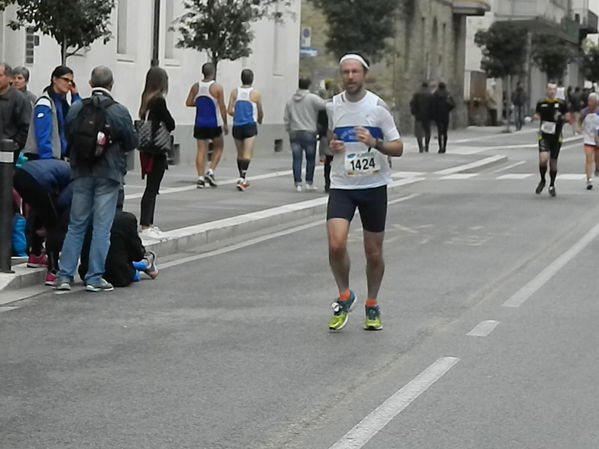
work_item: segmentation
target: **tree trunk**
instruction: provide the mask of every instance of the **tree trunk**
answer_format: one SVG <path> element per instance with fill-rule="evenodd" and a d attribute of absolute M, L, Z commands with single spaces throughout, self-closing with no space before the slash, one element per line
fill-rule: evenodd
<path fill-rule="evenodd" d="M 511 96 L 511 75 L 507 75 L 506 80 L 506 90 L 504 91 L 506 96 L 505 101 L 506 127 L 505 132 L 510 134 L 511 130 L 510 128 Z"/>
<path fill-rule="evenodd" d="M 61 50 L 61 65 L 66 65 L 67 55 L 67 49 L 66 40 L 61 43 L 59 43 Z"/>

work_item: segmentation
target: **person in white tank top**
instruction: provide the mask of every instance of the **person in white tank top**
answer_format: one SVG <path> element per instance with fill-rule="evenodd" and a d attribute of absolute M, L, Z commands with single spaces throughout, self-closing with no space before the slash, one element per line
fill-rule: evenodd
<path fill-rule="evenodd" d="M 599 110 L 598 106 L 599 96 L 595 93 L 590 93 L 588 100 L 588 106 L 582 111 L 581 122 L 579 128 L 583 135 L 583 145 L 585 153 L 585 163 L 586 185 L 587 190 L 591 190 L 593 186 L 592 182 L 593 164 L 597 167 L 599 166 L 599 145 L 598 141 L 599 119 Z M 597 176 L 597 171 L 594 172 Z"/>
<path fill-rule="evenodd" d="M 227 116 L 224 101 L 224 90 L 215 80 L 216 72 L 213 63 L 205 63 L 202 67 L 204 79 L 194 84 L 190 90 L 186 102 L 186 106 L 196 108 L 196 114 L 194 128 L 194 137 L 197 143 L 196 166 L 198 177 L 196 184 L 197 188 L 204 188 L 207 182 L 211 187 L 218 187 L 214 174 L 222 155 L 224 143 L 223 136 L 228 134 Z M 210 142 L 212 142 L 212 155 L 209 169 L 205 172 L 205 162 Z"/>
<path fill-rule="evenodd" d="M 384 272 L 383 245 L 387 206 L 387 193 L 386 186 L 390 179 L 388 156 L 402 156 L 403 145 L 391 114 L 383 101 L 364 87 L 369 64 L 365 58 L 358 54 L 348 54 L 340 59 L 340 70 L 344 92 L 334 97 L 332 102 L 326 105 L 330 130 L 330 149 L 334 154 L 331 172 L 331 186 L 327 211 L 327 224 L 329 263 L 340 295 L 333 305 L 333 314 L 328 323 L 329 330 L 338 331 L 346 325 L 349 312 L 357 297 L 350 288 L 350 262 L 347 246 L 350 223 L 357 207 L 361 215 L 366 259 L 367 295 L 365 303 L 366 318 L 364 324 L 365 330 L 382 330 L 380 311 L 377 299 Z"/>

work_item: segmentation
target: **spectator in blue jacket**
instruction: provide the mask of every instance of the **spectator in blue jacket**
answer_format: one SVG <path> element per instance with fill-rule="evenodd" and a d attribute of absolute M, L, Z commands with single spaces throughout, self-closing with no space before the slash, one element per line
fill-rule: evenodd
<path fill-rule="evenodd" d="M 69 151 L 65 131 L 65 120 L 71 105 L 81 99 L 80 98 L 74 79 L 73 71 L 67 66 L 57 66 L 52 73 L 50 85 L 46 88 L 36 102 L 34 107 L 32 119 L 25 147 L 25 152 L 30 159 L 63 159 L 67 156 Z M 71 104 L 67 101 L 67 96 L 70 92 Z"/>
<path fill-rule="evenodd" d="M 56 283 L 57 290 L 70 290 L 73 281 L 85 236 L 90 224 L 93 228 L 88 269 L 85 275 L 86 290 L 92 292 L 113 291 L 113 286 L 103 278 L 106 259 L 110 244 L 110 234 L 116 210 L 118 197 L 126 170 L 126 153 L 137 147 L 137 135 L 129 112 L 126 107 L 114 101 L 111 92 L 113 85 L 113 73 L 108 67 L 99 66 L 93 69 L 90 82 L 93 100 L 104 104 L 107 124 L 110 128 L 110 139 L 106 145 L 102 157 L 90 165 L 80 158 L 78 152 L 83 150 L 76 147 L 71 148 L 70 162 L 73 181 L 73 196 L 69 226 L 59 261 L 59 271 Z M 81 101 L 73 104 L 66 118 L 65 133 L 69 142 L 73 142 L 83 116 L 82 112 L 83 105 Z"/>

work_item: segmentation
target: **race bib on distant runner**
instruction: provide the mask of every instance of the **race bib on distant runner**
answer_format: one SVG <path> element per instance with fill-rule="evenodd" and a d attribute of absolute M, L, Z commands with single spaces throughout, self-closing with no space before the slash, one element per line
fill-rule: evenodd
<path fill-rule="evenodd" d="M 546 134 L 555 134 L 556 132 L 556 122 L 546 121 L 542 121 L 541 126 L 541 131 Z"/>
<path fill-rule="evenodd" d="M 356 153 L 346 153 L 345 158 L 345 171 L 348 176 L 365 176 L 372 175 L 380 171 L 381 167 L 375 152 L 371 151 L 366 152 Z"/>

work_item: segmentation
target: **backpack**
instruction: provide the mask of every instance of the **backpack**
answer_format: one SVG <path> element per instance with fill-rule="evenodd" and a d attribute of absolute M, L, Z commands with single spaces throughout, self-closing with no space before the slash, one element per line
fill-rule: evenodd
<path fill-rule="evenodd" d="M 95 164 L 104 155 L 106 147 L 112 143 L 110 128 L 106 118 L 106 109 L 117 102 L 110 98 L 98 95 L 93 96 L 82 100 L 82 107 L 79 113 L 76 128 L 72 133 L 72 147 L 75 151 L 70 151 L 79 164 L 91 166 Z"/>

